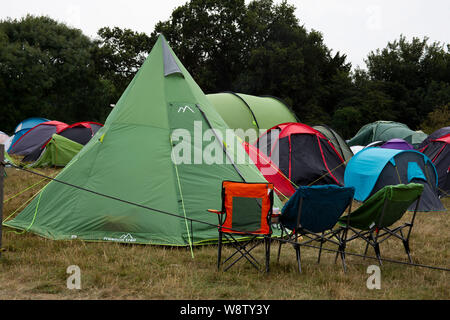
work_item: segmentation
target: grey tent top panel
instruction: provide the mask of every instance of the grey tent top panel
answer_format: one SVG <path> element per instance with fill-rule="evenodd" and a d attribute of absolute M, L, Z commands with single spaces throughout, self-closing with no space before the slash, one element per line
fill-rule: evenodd
<path fill-rule="evenodd" d="M 176 73 L 178 73 L 183 76 L 182 72 L 175 60 L 174 56 L 172 54 L 166 41 L 164 37 L 163 36 L 162 47 L 163 51 L 164 67 L 164 76 L 167 76 Z"/>

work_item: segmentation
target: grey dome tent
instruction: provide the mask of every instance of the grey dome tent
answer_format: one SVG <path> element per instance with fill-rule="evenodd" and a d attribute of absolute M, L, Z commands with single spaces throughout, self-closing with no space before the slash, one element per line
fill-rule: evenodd
<path fill-rule="evenodd" d="M 317 125 L 312 127 L 320 132 L 334 145 L 335 149 L 339 152 L 343 159 L 347 162 L 350 160 L 353 155 L 352 151 L 344 139 L 334 130 L 328 126 L 323 124 L 321 125 Z"/>

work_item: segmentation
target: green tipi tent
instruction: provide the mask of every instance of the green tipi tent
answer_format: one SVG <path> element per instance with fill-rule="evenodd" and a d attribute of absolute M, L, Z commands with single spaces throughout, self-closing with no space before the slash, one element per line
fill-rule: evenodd
<path fill-rule="evenodd" d="M 83 145 L 64 137 L 57 134 L 53 134 L 52 137 L 45 147 L 40 156 L 36 161 L 28 165 L 28 167 L 46 167 L 57 166 L 62 167 L 66 165 L 83 147 Z"/>
<path fill-rule="evenodd" d="M 206 211 L 210 208 L 221 209 L 221 185 L 223 180 L 258 182 L 266 182 L 254 164 L 229 160 L 236 160 L 236 154 L 246 154 L 235 135 L 226 142 L 213 139 L 203 150 L 195 137 L 204 134 L 210 127 L 215 128 L 215 135 L 225 131 L 227 127 L 220 116 L 215 112 L 205 95 L 175 55 L 161 34 L 144 63 L 106 120 L 105 124 L 60 173 L 56 178 L 79 187 L 148 207 L 152 210 L 132 205 L 53 181 L 48 184 L 18 216 L 4 224 L 10 227 L 26 230 L 51 239 L 80 239 L 92 241 L 115 241 L 119 242 L 184 246 L 214 241 L 218 237 L 217 227 L 217 216 Z M 195 158 L 209 147 L 228 160 L 222 164 L 208 163 Z M 172 154 L 180 145 L 184 145 L 183 153 L 191 149 L 195 164 L 180 162 Z M 176 129 L 192 136 L 179 139 L 173 134 Z M 275 206 L 282 207 L 277 198 Z M 236 151 L 231 147 L 234 141 Z"/>

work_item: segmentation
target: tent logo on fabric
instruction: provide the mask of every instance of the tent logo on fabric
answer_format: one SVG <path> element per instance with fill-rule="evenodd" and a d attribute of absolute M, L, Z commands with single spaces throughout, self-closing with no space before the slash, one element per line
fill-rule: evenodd
<path fill-rule="evenodd" d="M 188 106 L 182 106 L 184 107 L 179 107 L 178 112 L 178 114 L 181 110 L 184 114 L 186 111 L 186 110 L 190 110 L 192 113 L 196 113 Z"/>
<path fill-rule="evenodd" d="M 129 233 L 125 234 L 124 234 L 118 238 L 104 237 L 104 240 L 109 241 L 129 242 L 134 242 L 137 240 Z"/>

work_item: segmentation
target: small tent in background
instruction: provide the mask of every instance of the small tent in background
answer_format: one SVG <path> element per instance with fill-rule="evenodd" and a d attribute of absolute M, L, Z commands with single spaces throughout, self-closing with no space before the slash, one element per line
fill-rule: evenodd
<path fill-rule="evenodd" d="M 0 144 L 1 144 L 5 145 L 6 143 L 10 138 L 7 134 L 1 131 L 0 132 Z"/>
<path fill-rule="evenodd" d="M 352 152 L 355 155 L 356 154 L 365 148 L 364 146 L 357 145 L 355 146 L 351 146 L 350 148 Z"/>
<path fill-rule="evenodd" d="M 58 180 L 112 197 L 138 204 L 133 205 L 52 181 L 33 199 L 27 207 L 12 220 L 6 221 L 5 225 L 34 233 L 55 240 L 71 239 L 181 246 L 193 245 L 217 241 L 217 217 L 206 211 L 211 208 L 220 208 L 222 204 L 221 195 L 223 181 L 267 182 L 253 163 L 236 161 L 236 155 L 247 154 L 235 135 L 229 135 L 228 145 L 234 144 L 234 150 L 226 148 L 224 142 L 218 138 L 210 143 L 217 154 L 223 157 L 222 163 L 193 162 L 192 158 L 177 160 L 177 150 L 207 150 L 196 147 L 195 139 L 189 139 L 197 132 L 202 138 L 206 132 L 225 132 L 228 128 L 194 80 L 169 47 L 164 37 L 160 35 L 149 55 L 98 132 L 57 176 Z M 281 201 L 275 195 L 274 206 L 281 208 Z"/>
<path fill-rule="evenodd" d="M 11 146 L 8 152 L 12 154 L 25 156 L 37 148 L 42 146 L 51 138 L 53 134 L 58 132 L 69 125 L 63 122 L 55 121 L 49 121 L 47 122 L 43 122 L 37 125 L 30 129 L 25 133 L 13 144 Z"/>
<path fill-rule="evenodd" d="M 58 133 L 59 135 L 69 139 L 82 145 L 86 145 L 89 141 L 95 134 L 103 125 L 99 123 L 95 122 L 85 121 L 87 122 L 81 122 L 75 123 L 65 128 Z"/>
<path fill-rule="evenodd" d="M 430 140 L 428 144 L 423 147 L 420 151 L 429 157 L 434 164 L 436 168 L 438 176 L 438 185 L 439 189 L 438 192 L 441 197 L 445 197 L 450 195 L 450 133 L 444 136 L 434 139 Z"/>
<path fill-rule="evenodd" d="M 57 134 L 53 134 L 52 138 L 48 142 L 39 157 L 35 162 L 28 165 L 30 167 L 49 167 L 54 166 L 59 167 L 63 167 L 68 164 L 71 160 L 83 147 L 83 145 L 71 140 Z"/>
<path fill-rule="evenodd" d="M 391 139 L 398 138 L 402 139 L 406 141 L 414 146 L 419 145 L 427 136 L 425 133 L 411 130 L 407 125 L 401 123 L 390 121 L 375 121 L 377 122 L 370 123 L 362 127 L 354 137 L 348 141 L 348 146 L 361 145 L 366 146 L 372 142 L 377 141 L 387 141 Z"/>
<path fill-rule="evenodd" d="M 354 155 L 349 162 L 345 171 L 345 187 L 355 187 L 355 200 L 364 201 L 381 189 L 387 185 L 407 184 L 412 182 L 416 183 L 420 183 L 424 185 L 424 189 L 418 210 L 421 211 L 441 211 L 445 210 L 437 195 L 438 189 L 437 183 L 438 179 L 435 167 L 430 159 L 423 154 L 414 150 L 401 150 L 377 148 L 366 148 Z M 414 205 L 409 208 L 414 211 Z"/>
<path fill-rule="evenodd" d="M 333 145 L 322 133 L 305 124 L 297 123 L 285 123 L 276 126 L 266 131 L 257 141 L 254 145 L 271 158 L 272 161 L 276 163 L 284 175 L 297 186 L 330 184 L 343 185 L 344 181 L 345 162 Z"/>
<path fill-rule="evenodd" d="M 380 144 L 380 148 L 394 149 L 401 150 L 412 150 L 414 149 L 413 146 L 404 140 L 395 138 L 395 139 L 388 140 L 388 141 L 381 145 Z"/>
<path fill-rule="evenodd" d="M 103 125 L 99 123 L 95 122 L 80 122 L 67 126 L 63 126 L 57 129 L 56 133 L 60 136 L 71 140 L 79 144 L 84 145 L 88 143 L 89 141 L 95 134 Z M 22 161 L 29 162 L 36 161 L 41 155 L 48 142 L 51 140 L 51 136 L 44 144 L 37 146 L 32 150 L 24 157 Z M 58 141 L 61 143 L 61 139 Z"/>
<path fill-rule="evenodd" d="M 432 133 L 425 139 L 416 147 L 416 150 L 420 150 L 424 148 L 427 144 L 428 145 L 431 140 L 434 140 L 442 137 L 446 135 L 450 134 L 450 126 L 446 126 L 448 127 L 444 127 L 437 130 Z"/>
<path fill-rule="evenodd" d="M 14 145 L 17 140 L 24 134 L 29 130 L 34 127 L 41 123 L 51 121 L 49 120 L 44 118 L 36 117 L 32 117 L 34 118 L 29 118 L 24 120 L 17 125 L 14 131 L 14 134 L 8 147 L 8 152 L 10 152 L 9 148 L 10 149 L 12 145 Z"/>
<path fill-rule="evenodd" d="M 227 92 L 222 93 L 208 94 L 207 97 L 215 109 L 231 129 L 241 129 L 244 131 L 251 129 L 255 129 L 255 136 L 253 141 L 246 141 L 253 144 L 263 130 L 264 131 L 280 123 L 293 122 L 297 122 L 296 116 L 283 101 L 275 97 L 266 96 L 262 97 L 239 93 Z M 237 132 L 241 139 L 246 140 L 246 137 Z"/>
<path fill-rule="evenodd" d="M 334 145 L 335 149 L 339 152 L 343 159 L 347 162 L 350 160 L 353 155 L 352 151 L 344 139 L 335 131 L 331 128 L 326 125 L 315 125 L 317 126 L 313 126 L 313 128 L 320 132 L 329 139 L 330 142 Z"/>
<path fill-rule="evenodd" d="M 294 194 L 296 190 L 288 179 L 280 170 L 275 163 L 274 163 L 256 147 L 243 141 L 243 145 L 246 151 L 250 158 L 269 183 L 272 183 L 277 194 L 282 196 L 282 198 L 286 199 L 290 197 Z"/>

